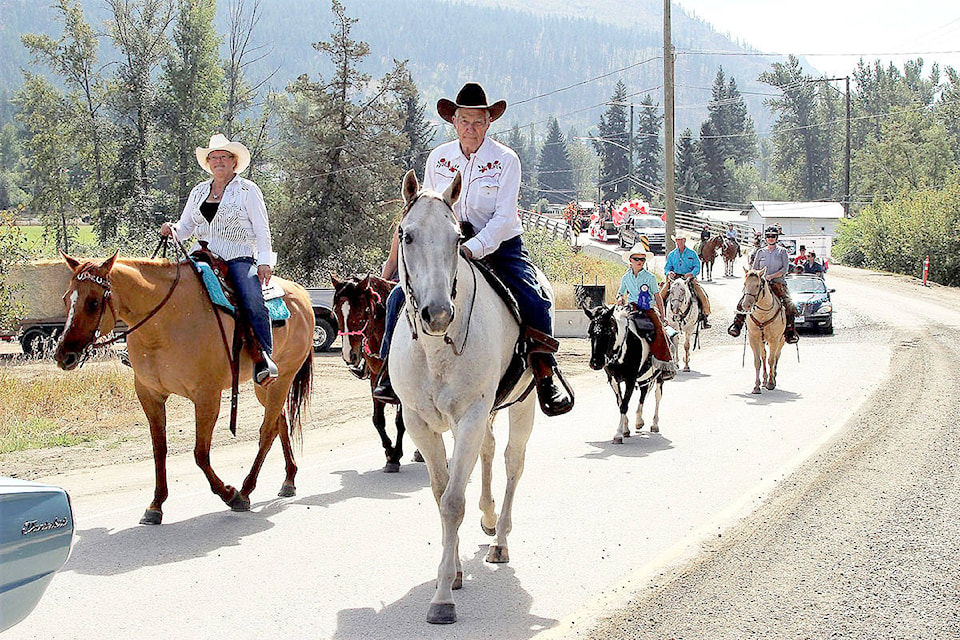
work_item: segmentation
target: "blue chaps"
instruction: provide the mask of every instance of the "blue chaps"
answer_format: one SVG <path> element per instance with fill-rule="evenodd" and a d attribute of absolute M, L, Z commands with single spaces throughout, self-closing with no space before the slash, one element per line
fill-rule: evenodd
<path fill-rule="evenodd" d="M 484 259 L 515 297 L 523 324 L 549 335 L 553 334 L 552 306 L 536 277 L 536 271 L 519 235 L 502 243 L 498 249 Z M 391 292 L 386 303 L 387 311 L 384 336 L 382 341 L 380 354 L 383 359 L 387 357 L 397 321 L 405 301 L 405 295 L 399 283 Z"/>

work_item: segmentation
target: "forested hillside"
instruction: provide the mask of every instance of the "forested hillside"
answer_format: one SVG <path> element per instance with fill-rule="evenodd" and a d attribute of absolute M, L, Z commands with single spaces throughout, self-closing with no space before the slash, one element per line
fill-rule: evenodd
<path fill-rule="evenodd" d="M 354 30 L 355 37 L 370 44 L 372 54 L 363 69 L 375 78 L 385 73 L 395 59 L 408 60 L 413 79 L 429 105 L 442 95 L 451 95 L 467 79 L 480 79 L 496 97 L 504 97 L 511 105 L 504 124 L 537 125 L 538 136 L 546 131 L 546 118 L 555 115 L 564 131 L 575 125 L 584 133 L 595 124 L 618 79 L 625 83 L 630 101 L 638 103 L 649 92 L 658 104 L 662 101 L 662 7 L 660 0 L 606 0 L 576 5 L 550 0 L 505 3 L 492 0 L 344 0 L 348 13 L 359 20 Z M 677 51 L 677 131 L 689 126 L 696 131 L 705 116 L 712 82 L 721 63 L 727 76 L 736 79 L 760 131 L 771 121 L 760 96 L 750 95 L 760 87 L 755 79 L 773 60 L 768 57 L 700 55 L 685 52 L 741 49 L 738 45 L 675 7 L 673 33 Z M 329 71 L 311 44 L 325 38 L 331 27 L 330 0 L 272 0 L 262 3 L 262 16 L 252 38 L 264 47 L 265 57 L 249 69 L 250 78 L 265 78 L 275 71 L 269 86 L 279 91 L 299 75 Z M 18 40 L 21 33 L 40 32 L 58 36 L 59 27 L 49 3 L 35 0 L 0 0 L 0 99 L 6 99 L 22 82 L 21 67 L 30 66 L 30 57 Z M 108 15 L 104 0 L 82 0 L 88 22 L 100 28 Z M 216 23 L 219 32 L 226 33 L 228 0 L 219 0 Z M 112 60 L 116 53 L 103 50 L 101 59 Z M 0 120 L 10 112 L 0 106 Z M 556 91 L 578 83 L 584 83 L 564 91 Z"/>

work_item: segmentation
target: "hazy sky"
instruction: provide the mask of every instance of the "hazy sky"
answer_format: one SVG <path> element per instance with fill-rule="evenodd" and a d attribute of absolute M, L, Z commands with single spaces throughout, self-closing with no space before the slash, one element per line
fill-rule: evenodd
<path fill-rule="evenodd" d="M 827 75 L 844 76 L 850 73 L 861 56 L 866 60 L 891 60 L 901 67 L 903 59 L 923 57 L 926 71 L 934 60 L 960 70 L 960 0 L 903 0 L 896 2 L 882 2 L 862 0 L 807 0 L 803 2 L 785 2 L 778 0 L 673 0 L 723 32 L 764 52 L 805 55 L 811 64 Z"/>

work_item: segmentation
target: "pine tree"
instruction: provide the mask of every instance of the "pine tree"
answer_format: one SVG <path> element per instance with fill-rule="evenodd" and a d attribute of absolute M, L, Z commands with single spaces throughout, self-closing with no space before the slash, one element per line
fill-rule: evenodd
<path fill-rule="evenodd" d="M 529 208 L 538 200 L 538 186 L 536 164 L 536 155 L 530 138 L 524 135 L 518 124 L 514 124 L 510 131 L 506 144 L 519 156 L 521 167 L 521 182 L 519 198 L 520 207 Z M 531 137 L 534 132 L 531 128 Z"/>
<path fill-rule="evenodd" d="M 403 132 L 409 142 L 409 149 L 404 155 L 402 165 L 404 169 L 413 169 L 420 180 L 424 177 L 426 159 L 430 152 L 437 128 L 426 116 L 426 106 L 421 100 L 421 96 L 409 72 L 405 70 L 400 80 L 400 105 L 403 121 Z"/>
<path fill-rule="evenodd" d="M 615 201 L 624 198 L 629 193 L 628 177 L 630 173 L 626 103 L 626 88 L 622 81 L 618 81 L 615 90 L 608 103 L 608 110 L 600 117 L 598 139 L 593 142 L 594 149 L 601 158 L 600 187 L 602 199 Z"/>
<path fill-rule="evenodd" d="M 218 132 L 225 95 L 222 88 L 223 72 L 218 53 L 219 39 L 213 25 L 216 5 L 215 0 L 179 0 L 177 14 L 173 30 L 173 48 L 170 55 L 164 62 L 160 81 L 159 120 L 164 129 L 162 133 L 167 142 L 164 158 L 166 169 L 163 173 L 172 177 L 161 181 L 158 186 L 176 197 L 177 201 L 168 204 L 170 218 L 177 215 L 184 205 L 191 186 L 203 175 L 192 152 L 195 147 L 204 146 L 211 134 Z"/>
<path fill-rule="evenodd" d="M 645 200 L 650 201 L 654 199 L 654 195 L 662 191 L 661 175 L 660 170 L 663 154 L 663 146 L 661 142 L 661 127 L 664 119 L 659 110 L 659 105 L 653 103 L 652 97 L 648 93 L 641 102 L 641 107 L 639 111 L 637 140 L 636 187 Z"/>
<path fill-rule="evenodd" d="M 549 118 L 547 136 L 540 153 L 537 171 L 540 197 L 554 204 L 568 203 L 574 199 L 575 191 L 573 182 L 572 165 L 566 146 L 566 141 L 556 118 Z"/>
<path fill-rule="evenodd" d="M 289 98 L 282 129 L 285 146 L 282 161 L 288 205 L 279 212 L 275 235 L 277 249 L 295 276 L 309 282 L 325 277 L 334 269 L 347 273 L 371 270 L 388 246 L 393 221 L 399 211 L 398 195 L 403 172 L 401 163 L 410 141 L 402 132 L 398 95 L 405 68 L 400 63 L 371 89 L 370 78 L 358 69 L 370 52 L 368 44 L 351 39 L 351 30 L 356 20 L 347 16 L 341 2 L 333 0 L 334 28 L 329 41 L 316 42 L 315 49 L 331 59 L 334 70 L 331 77 L 313 82 L 304 74 L 288 88 Z M 380 239 L 380 246 L 371 250 L 371 239 Z"/>
<path fill-rule="evenodd" d="M 694 210 L 700 208 L 700 203 L 698 199 L 700 195 L 700 187 L 699 178 L 704 173 L 697 143 L 693 138 L 693 132 L 687 127 L 681 134 L 677 147 L 676 176 L 675 180 L 678 199 L 683 210 Z"/>
<path fill-rule="evenodd" d="M 699 154 L 703 164 L 703 173 L 699 183 L 699 194 L 708 207 L 724 208 L 728 206 L 727 195 L 732 178 L 725 162 L 724 151 L 720 139 L 715 132 L 712 122 L 708 119 L 701 126 L 699 145 Z"/>

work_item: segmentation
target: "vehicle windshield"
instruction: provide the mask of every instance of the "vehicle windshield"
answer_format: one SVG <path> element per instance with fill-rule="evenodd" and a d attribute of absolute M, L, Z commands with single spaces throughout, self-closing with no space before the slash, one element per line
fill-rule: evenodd
<path fill-rule="evenodd" d="M 658 217 L 651 215 L 643 215 L 645 216 L 640 216 L 634 219 L 634 228 L 665 228 L 665 222 Z"/>
<path fill-rule="evenodd" d="M 787 285 L 790 291 L 794 293 L 806 294 L 819 293 L 826 293 L 827 289 L 824 281 L 818 277 L 795 277 L 786 279 Z"/>

